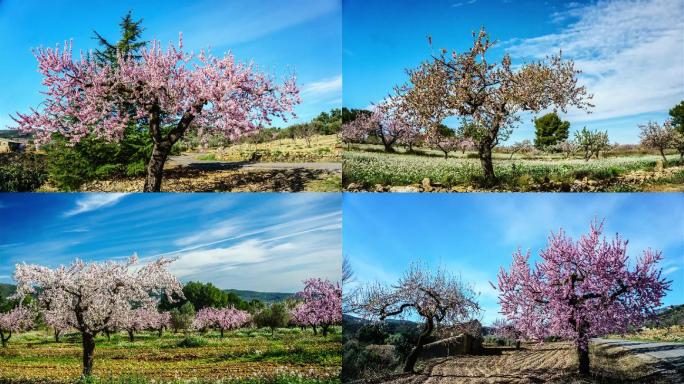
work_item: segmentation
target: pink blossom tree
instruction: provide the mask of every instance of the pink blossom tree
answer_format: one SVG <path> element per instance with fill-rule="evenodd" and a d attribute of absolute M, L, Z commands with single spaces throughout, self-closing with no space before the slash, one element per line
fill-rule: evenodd
<path fill-rule="evenodd" d="M 59 342 L 61 334 L 65 331 L 69 329 L 70 327 L 65 317 L 63 312 L 51 311 L 44 311 L 44 317 L 45 323 L 49 326 L 53 328 L 55 342 Z"/>
<path fill-rule="evenodd" d="M 494 335 L 499 338 L 504 339 L 511 340 L 515 341 L 516 349 L 519 349 L 520 345 L 520 339 L 522 335 L 511 323 L 504 319 L 496 319 L 493 325 L 494 331 Z"/>
<path fill-rule="evenodd" d="M 502 268 L 498 275 L 498 287 L 501 312 L 515 328 L 527 338 L 540 341 L 551 335 L 572 340 L 576 347 L 579 363 L 579 372 L 584 375 L 589 374 L 589 342 L 591 338 L 615 332 L 624 332 L 631 326 L 638 326 L 654 315 L 671 283 L 661 276 L 661 269 L 656 266 L 662 258 L 661 252 L 648 249 L 631 266 L 627 252 L 627 242 L 617 235 L 610 242 L 603 236 L 603 224 L 594 222 L 590 227 L 590 231 L 577 241 L 567 236 L 563 230 L 549 236 L 547 248 L 540 252 L 540 259 L 532 266 L 529 261 L 530 254 L 523 255 L 519 249 L 513 256 L 513 262 L 508 272 Z"/>
<path fill-rule="evenodd" d="M 29 114 L 18 113 L 15 119 L 21 132 L 34 133 L 39 144 L 50 141 L 53 133 L 59 133 L 75 143 L 90 134 L 113 141 L 122 139 L 126 126 L 133 122 L 146 126 L 154 144 L 143 191 L 160 191 L 164 165 L 174 144 L 188 132 L 194 129 L 200 137 L 219 133 L 233 140 L 245 134 L 256 131 L 276 117 L 287 119 L 300 99 L 294 76 L 278 84 L 252 64 L 239 63 L 230 53 L 220 59 L 203 50 L 197 55 L 183 52 L 182 35 L 177 48 L 171 44 L 165 53 L 158 41 L 153 41 L 149 48 L 143 48 L 139 59 L 119 53 L 115 66 L 102 65 L 91 55 L 75 59 L 72 54 L 72 43 L 65 43 L 64 48 L 40 48 L 34 51 L 42 75 L 46 98 L 40 110 L 33 109 Z"/>
<path fill-rule="evenodd" d="M 163 334 L 164 329 L 168 329 L 171 323 L 171 313 L 167 311 L 163 312 L 159 312 L 155 311 L 148 324 L 148 329 L 153 330 L 157 332 L 160 338 Z"/>
<path fill-rule="evenodd" d="M 161 258 L 145 265 L 140 266 L 136 255 L 124 262 L 86 263 L 78 259 L 69 266 L 61 266 L 54 269 L 39 265 L 17 264 L 14 279 L 17 283 L 17 297 L 23 297 L 29 294 L 34 294 L 47 315 L 65 319 L 67 324 L 81 333 L 83 352 L 83 376 L 92 375 L 96 334 L 111 329 L 116 329 L 120 314 L 129 312 L 134 305 L 143 306 L 155 306 L 161 296 L 166 296 L 170 302 L 174 302 L 174 297 L 183 298 L 182 288 L 176 277 L 167 270 L 167 265 L 174 260 Z"/>
<path fill-rule="evenodd" d="M 30 329 L 33 325 L 34 315 L 27 307 L 19 306 L 6 313 L 0 313 L 0 341 L 3 347 L 5 347 L 13 333 L 24 331 Z"/>
<path fill-rule="evenodd" d="M 327 336 L 330 326 L 342 322 L 342 290 L 340 284 L 334 284 L 328 280 L 317 278 L 313 278 L 305 281 L 305 285 L 304 289 L 295 295 L 302 300 L 291 312 L 292 318 L 294 323 L 301 326 L 312 326 L 314 333 L 317 333 L 317 327 L 321 327 L 323 336 Z"/>
<path fill-rule="evenodd" d="M 378 283 L 369 284 L 359 289 L 351 300 L 350 310 L 366 318 L 384 321 L 389 318 L 417 315 L 423 319 L 423 328 L 415 345 L 407 357 L 403 368 L 404 372 L 413 372 L 416 362 L 428 339 L 438 325 L 452 325 L 464 323 L 471 319 L 479 310 L 472 289 L 459 280 L 442 269 L 434 271 L 421 264 L 412 264 L 409 268 L 396 283 L 389 285 Z"/>
<path fill-rule="evenodd" d="M 394 103 L 386 102 L 374 107 L 373 111 L 369 114 L 360 114 L 352 121 L 348 123 L 348 130 L 359 137 L 375 136 L 381 141 L 384 147 L 385 151 L 391 153 L 395 152 L 394 145 L 405 135 L 410 134 L 412 128 L 405 116 L 401 114 Z"/>
<path fill-rule="evenodd" d="M 224 331 L 227 330 L 237 329 L 243 326 L 250 321 L 251 315 L 247 312 L 230 307 L 219 309 L 208 307 L 198 311 L 195 319 L 193 325 L 196 329 L 205 330 L 208 328 L 213 328 L 219 330 L 222 339 L 224 336 Z"/>
<path fill-rule="evenodd" d="M 347 122 L 342 124 L 341 131 L 341 140 L 349 146 L 353 143 L 357 143 L 362 142 L 367 139 L 368 135 L 368 131 L 365 127 L 365 125 L 355 121 Z"/>
<path fill-rule="evenodd" d="M 166 312 L 160 313 L 150 302 L 146 306 L 117 313 L 116 328 L 125 330 L 128 334 L 130 342 L 134 342 L 134 334 L 146 330 L 153 330 L 157 332 L 161 338 L 163 329 L 167 327 L 170 321 L 170 315 Z"/>

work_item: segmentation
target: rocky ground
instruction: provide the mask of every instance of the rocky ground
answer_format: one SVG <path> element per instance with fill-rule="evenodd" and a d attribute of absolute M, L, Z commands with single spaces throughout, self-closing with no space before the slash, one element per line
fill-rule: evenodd
<path fill-rule="evenodd" d="M 320 192 L 331 192 L 340 191 L 341 185 L 341 173 L 337 171 L 298 168 L 270 170 L 266 169 L 230 170 L 206 170 L 187 168 L 175 168 L 165 171 L 162 187 L 162 192 L 299 192 L 303 191 Z M 125 178 L 110 180 L 98 180 L 83 186 L 81 191 L 96 192 L 137 192 L 142 191 L 144 182 L 142 177 L 137 178 Z"/>

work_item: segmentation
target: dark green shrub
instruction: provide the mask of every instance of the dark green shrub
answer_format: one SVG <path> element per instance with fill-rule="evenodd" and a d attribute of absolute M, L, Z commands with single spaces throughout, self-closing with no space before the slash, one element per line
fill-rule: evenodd
<path fill-rule="evenodd" d="M 109 142 L 94 136 L 89 136 L 74 144 L 70 143 L 61 136 L 56 134 L 50 144 L 46 146 L 49 180 L 59 189 L 67 191 L 77 190 L 85 183 L 93 180 L 114 177 L 118 175 L 137 176 L 144 174 L 147 161 L 151 155 L 152 143 L 146 131 L 132 127 L 126 130 L 123 139 L 119 142 Z"/>
<path fill-rule="evenodd" d="M 29 192 L 34 190 L 41 186 L 46 180 L 48 175 L 45 169 L 45 161 L 44 157 L 40 155 L 23 153 L 19 154 L 15 153 L 0 154 L 0 192 Z"/>
<path fill-rule="evenodd" d="M 199 336 L 195 336 L 189 335 L 180 340 L 177 344 L 177 347 L 185 348 L 200 347 L 205 346 L 209 343 L 208 342 L 205 338 Z"/>

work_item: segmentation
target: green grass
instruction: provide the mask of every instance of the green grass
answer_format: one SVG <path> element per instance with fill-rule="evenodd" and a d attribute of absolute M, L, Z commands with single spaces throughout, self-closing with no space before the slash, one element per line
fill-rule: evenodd
<path fill-rule="evenodd" d="M 166 333 L 160 338 L 154 333 L 137 333 L 134 342 L 129 342 L 126 333 L 113 334 L 110 340 L 100 334 L 96 339 L 94 370 L 95 383 L 146 383 L 150 382 L 239 383 L 267 384 L 274 383 L 317 384 L 337 383 L 341 365 L 341 330 L 338 326 L 334 333 L 326 337 L 297 329 L 278 329 L 272 338 L 269 329 L 244 329 L 225 333 L 224 339 L 216 332 L 189 335 Z M 34 331 L 13 336 L 6 348 L 0 348 L 0 383 L 74 383 L 79 379 L 81 370 L 81 353 L 80 336 L 76 333 L 68 333 L 57 343 L 44 331 Z"/>

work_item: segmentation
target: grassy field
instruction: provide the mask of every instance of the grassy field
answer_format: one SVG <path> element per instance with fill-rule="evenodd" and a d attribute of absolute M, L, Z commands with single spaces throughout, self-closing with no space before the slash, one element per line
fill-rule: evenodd
<path fill-rule="evenodd" d="M 208 153 L 200 155 L 200 160 L 248 161 L 252 159 L 256 152 L 259 157 L 259 161 L 276 162 L 337 162 L 341 161 L 342 145 L 338 135 L 315 135 L 311 137 L 310 146 L 304 138 L 292 139 L 280 139 L 264 143 L 256 144 L 238 144 L 222 149 L 212 150 Z"/>
<path fill-rule="evenodd" d="M 592 377 L 578 378 L 576 374 L 577 360 L 574 348 L 567 341 L 541 344 L 526 344 L 519 350 L 504 347 L 493 350 L 499 353 L 477 356 L 459 356 L 431 359 L 424 362 L 421 373 L 412 375 L 400 375 L 377 382 L 400 384 L 428 383 L 432 384 L 471 383 L 540 383 L 544 382 L 563 383 L 662 383 L 673 382 L 666 378 L 660 376 L 656 370 L 635 357 L 604 349 L 591 347 L 591 365 Z"/>
<path fill-rule="evenodd" d="M 217 333 L 210 333 L 200 336 L 196 335 L 185 341 L 182 334 L 165 333 L 161 339 L 156 334 L 141 333 L 132 344 L 124 334 L 113 335 L 110 342 L 103 336 L 98 337 L 95 351 L 94 374 L 102 382 L 138 382 L 255 383 L 296 383 L 300 384 L 329 383 L 338 383 L 341 364 L 341 331 L 338 326 L 335 333 L 326 337 L 297 329 L 278 329 L 273 338 L 268 330 L 245 329 L 226 333 L 222 340 Z M 6 348 L 0 348 L 0 383 L 71 383 L 78 380 L 81 370 L 81 354 L 80 335 L 67 333 L 58 344 L 44 331 L 35 331 L 12 337 Z"/>
<path fill-rule="evenodd" d="M 649 328 L 645 328 L 637 332 L 620 335 L 613 335 L 606 337 L 609 338 L 639 341 L 670 342 L 680 342 L 684 343 L 684 326 L 680 325 L 674 325 L 669 327 Z"/>
<path fill-rule="evenodd" d="M 498 153 L 494 155 L 494 165 L 499 184 L 491 188 L 481 188 L 482 171 L 476 153 L 456 154 L 448 159 L 435 156 L 434 151 L 426 151 L 419 155 L 399 153 L 391 154 L 374 151 L 378 148 L 365 146 L 343 153 L 343 186 L 348 190 L 370 190 L 387 191 L 394 187 L 404 186 L 407 191 L 462 191 L 485 190 L 538 191 L 655 191 L 659 190 L 684 191 L 684 167 L 677 154 L 668 157 L 668 168 L 656 171 L 660 155 L 638 154 L 587 160 L 577 158 L 565 159 L 556 156 L 527 157 L 515 154 L 511 160 L 508 154 Z"/>

